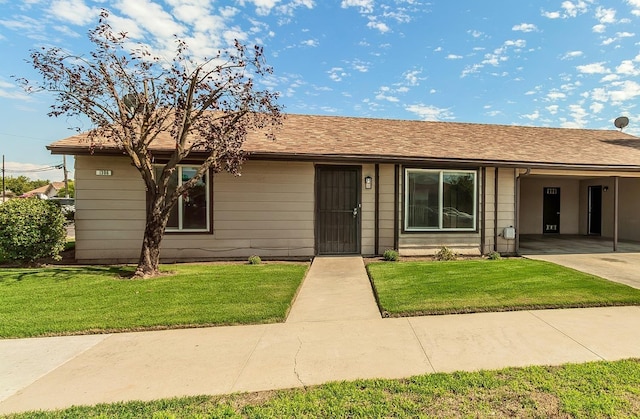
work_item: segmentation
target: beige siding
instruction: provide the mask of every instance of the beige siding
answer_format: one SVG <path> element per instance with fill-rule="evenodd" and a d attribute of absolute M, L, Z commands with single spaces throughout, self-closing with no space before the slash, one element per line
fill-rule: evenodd
<path fill-rule="evenodd" d="M 395 194 L 394 187 L 395 165 L 380 165 L 379 170 L 379 252 L 382 253 L 388 249 L 393 249 L 394 245 L 394 198 Z"/>
<path fill-rule="evenodd" d="M 161 256 L 163 261 L 184 260 L 196 260 L 231 257 L 247 257 L 253 253 L 265 257 L 305 257 L 314 255 L 314 168 L 313 163 L 246 162 L 241 176 L 235 177 L 225 173 L 215 175 L 213 183 L 213 234 L 166 234 L 162 244 Z M 81 261 L 130 262 L 138 259 L 144 227 L 144 187 L 139 175 L 126 158 L 83 156 L 76 156 L 77 230 L 76 258 Z M 95 169 L 110 169 L 113 176 L 95 176 Z"/>
<path fill-rule="evenodd" d="M 486 204 L 482 206 L 486 212 L 485 233 L 485 243 L 484 254 L 496 250 L 501 253 L 510 254 L 516 252 L 516 244 L 514 239 L 508 240 L 503 237 L 503 232 L 506 227 L 515 227 L 516 190 L 516 170 L 509 168 L 498 168 L 498 193 L 496 198 L 495 184 L 496 168 L 490 167 L 486 167 Z M 497 232 L 497 242 L 494 240 Z"/>
<path fill-rule="evenodd" d="M 125 261 L 135 260 L 139 254 L 144 230 L 144 186 L 139 174 L 126 158 L 87 156 L 76 156 L 75 162 L 76 224 L 76 257 L 79 261 L 90 260 Z M 96 176 L 96 169 L 112 170 L 112 176 Z"/>
<path fill-rule="evenodd" d="M 505 227 L 516 227 L 515 200 L 516 173 L 515 169 L 501 168 L 499 171 L 498 181 L 498 217 L 497 222 L 498 232 L 497 251 L 501 253 L 515 253 L 516 249 L 516 245 L 515 240 L 506 240 L 502 234 Z"/>
<path fill-rule="evenodd" d="M 372 184 L 371 189 L 365 189 L 364 184 L 364 178 L 369 175 L 375 183 L 375 164 L 362 165 L 362 186 L 361 201 L 362 205 L 361 212 L 361 253 L 365 255 L 373 255 L 375 252 L 375 185 Z"/>
<path fill-rule="evenodd" d="M 235 177 L 226 173 L 217 174 L 214 178 L 213 188 L 214 228 L 213 234 L 183 235 L 167 235 L 163 241 L 162 257 L 167 260 L 183 260 L 233 257 L 242 258 L 255 254 L 264 257 L 305 257 L 314 255 L 314 167 L 312 163 L 269 162 L 249 161 L 244 164 L 241 176 Z"/>

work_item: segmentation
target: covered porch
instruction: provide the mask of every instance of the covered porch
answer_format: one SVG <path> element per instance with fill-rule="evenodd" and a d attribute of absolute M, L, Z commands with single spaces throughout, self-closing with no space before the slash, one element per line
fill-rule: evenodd
<path fill-rule="evenodd" d="M 633 252 L 640 251 L 640 196 L 640 173 L 636 172 L 534 169 L 521 171 L 517 178 L 516 186 L 517 202 L 517 252 L 523 254 L 528 252 L 545 253 L 588 253 Z"/>

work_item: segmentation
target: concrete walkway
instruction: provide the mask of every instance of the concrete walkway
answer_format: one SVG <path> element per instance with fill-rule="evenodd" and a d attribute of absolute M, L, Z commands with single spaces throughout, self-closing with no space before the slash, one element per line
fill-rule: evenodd
<path fill-rule="evenodd" d="M 0 414 L 37 409 L 52 409 L 78 405 L 127 400 L 148 400 L 185 395 L 218 394 L 308 386 L 338 380 L 351 380 L 359 378 L 398 378 L 427 373 L 500 368 L 510 366 L 543 365 L 640 357 L 640 307 L 627 307 L 529 311 L 387 319 L 370 314 L 371 300 L 367 297 L 357 304 L 350 304 L 346 314 L 363 317 L 321 320 L 325 312 L 338 313 L 341 309 L 343 293 L 318 290 L 324 296 L 313 301 L 305 289 L 320 286 L 323 276 L 319 269 L 335 267 L 344 278 L 344 283 L 358 287 L 362 281 L 345 278 L 353 272 L 364 272 L 363 262 L 356 257 L 350 269 L 346 259 L 326 265 L 319 259 L 314 262 L 286 323 L 279 324 L 32 339 L 0 340 Z M 304 311 L 305 300 L 321 308 Z M 326 281 L 329 288 L 341 285 L 331 278 Z M 327 295 L 334 295 L 338 304 L 330 306 Z"/>
<path fill-rule="evenodd" d="M 291 323 L 342 320 L 365 320 L 381 318 L 362 258 L 358 257 L 316 257 L 294 302 L 286 322 Z"/>

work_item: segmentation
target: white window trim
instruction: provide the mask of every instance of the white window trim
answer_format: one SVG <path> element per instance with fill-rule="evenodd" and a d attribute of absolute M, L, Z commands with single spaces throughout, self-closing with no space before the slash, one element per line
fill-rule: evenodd
<path fill-rule="evenodd" d="M 478 174 L 476 170 L 434 169 L 429 169 L 405 168 L 403 195 L 404 205 L 404 230 L 408 232 L 432 232 L 436 231 L 453 232 L 463 232 L 476 231 L 477 227 L 477 201 L 478 197 L 477 188 L 477 182 Z M 443 228 L 443 176 L 450 173 L 457 174 L 473 174 L 473 226 L 470 228 Z M 409 173 L 439 173 L 438 196 L 438 212 L 439 216 L 438 227 L 411 227 L 408 225 L 409 221 L 409 201 L 408 197 L 409 191 Z"/>
<path fill-rule="evenodd" d="M 182 195 L 178 197 L 176 204 L 178 211 L 178 227 L 166 227 L 165 231 L 170 232 L 210 232 L 211 214 L 211 207 L 210 203 L 211 199 L 210 178 L 211 178 L 210 173 L 205 173 L 204 179 L 206 194 L 206 227 L 197 229 L 191 228 L 183 228 L 183 199 Z M 192 168 L 197 170 L 198 166 L 185 164 L 176 166 L 178 183 L 177 187 L 182 186 L 182 172 L 183 168 Z"/>

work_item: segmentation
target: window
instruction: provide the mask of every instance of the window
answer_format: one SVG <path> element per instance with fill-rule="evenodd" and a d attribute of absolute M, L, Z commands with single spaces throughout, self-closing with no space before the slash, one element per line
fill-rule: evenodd
<path fill-rule="evenodd" d="M 209 176 L 206 174 L 189 192 L 184 194 L 179 197 L 178 201 L 171 211 L 167 225 L 167 231 L 209 231 L 210 215 L 210 199 Z M 172 193 L 179 186 L 190 179 L 197 173 L 197 166 L 177 166 L 175 171 L 169 181 L 168 193 Z M 163 167 L 156 167 L 156 176 L 160 175 Z"/>
<path fill-rule="evenodd" d="M 407 169 L 405 173 L 405 206 L 404 223 L 406 231 L 421 231 L 442 230 L 449 231 L 476 230 L 476 171 L 451 171 L 441 170 Z"/>

